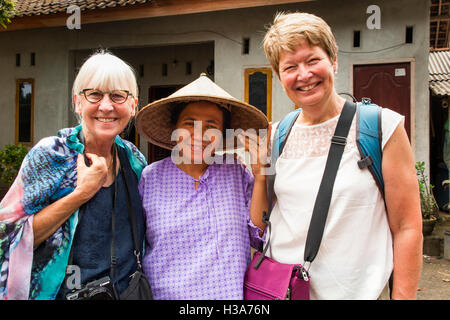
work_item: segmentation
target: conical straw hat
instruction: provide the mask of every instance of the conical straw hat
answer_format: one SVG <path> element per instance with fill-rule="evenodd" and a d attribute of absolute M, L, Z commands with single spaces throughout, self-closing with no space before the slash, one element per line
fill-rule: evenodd
<path fill-rule="evenodd" d="M 207 101 L 214 103 L 230 111 L 231 113 L 231 129 L 238 129 L 247 130 L 252 128 L 256 130 L 268 128 L 268 121 L 265 115 L 258 109 L 251 105 L 236 99 L 208 78 L 205 74 L 201 74 L 199 78 L 165 98 L 153 102 L 144 107 L 137 113 L 136 120 L 136 127 L 140 135 L 150 142 L 154 144 L 167 149 L 171 149 L 176 145 L 176 141 L 171 141 L 171 136 L 175 126 L 171 122 L 171 115 L 173 108 L 176 104 L 184 102 Z"/>

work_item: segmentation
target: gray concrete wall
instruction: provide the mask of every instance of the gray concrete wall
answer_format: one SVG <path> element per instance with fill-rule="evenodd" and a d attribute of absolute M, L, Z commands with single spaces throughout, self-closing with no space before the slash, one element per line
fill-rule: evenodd
<path fill-rule="evenodd" d="M 67 120 L 67 106 L 68 52 L 65 44 L 64 33 L 59 30 L 29 30 L 17 32 L 4 32 L 0 34 L 0 68 L 2 76 L 0 78 L 0 89 L 2 93 L 0 99 L 0 145 L 14 143 L 15 121 L 15 103 L 16 79 L 31 78 L 35 79 L 34 90 L 34 143 L 43 137 L 55 134 L 55 129 L 66 126 Z M 36 66 L 30 66 L 30 52 L 36 52 Z M 15 67 L 15 53 L 21 53 L 21 67 Z"/>
<path fill-rule="evenodd" d="M 132 48 L 146 47 L 162 50 L 159 57 L 168 54 L 164 50 L 155 48 L 170 45 L 181 45 L 214 42 L 213 52 L 215 63 L 215 82 L 237 98 L 244 99 L 244 69 L 251 67 L 268 67 L 261 44 L 266 25 L 271 22 L 277 11 L 307 11 L 323 17 L 331 26 L 336 36 L 340 50 L 338 54 L 339 70 L 336 80 L 337 91 L 352 91 L 352 64 L 406 60 L 411 61 L 413 66 L 412 97 L 415 119 L 412 123 L 414 132 L 413 141 L 417 160 L 428 160 L 429 140 L 428 85 L 429 0 L 393 0 L 389 1 L 355 0 L 322 0 L 312 2 L 281 6 L 271 6 L 196 14 L 87 25 L 82 25 L 82 29 L 77 31 L 64 28 L 41 29 L 0 33 L 0 69 L 2 73 L 0 80 L 0 108 L 2 115 L 0 119 L 0 146 L 14 141 L 15 101 L 15 78 L 35 78 L 35 143 L 42 137 L 55 134 L 57 129 L 69 125 L 70 113 L 70 87 L 73 80 L 75 64 L 74 52 L 100 47 L 128 49 L 133 64 L 138 64 L 145 58 L 145 72 L 156 75 L 145 81 L 145 85 L 175 84 L 182 79 L 173 74 L 164 79 L 158 78 L 160 58 L 154 57 L 150 59 L 135 54 Z M 293 108 L 293 103 L 286 97 L 278 80 L 274 74 L 272 89 L 272 120 L 276 121 Z M 367 6 L 377 4 L 381 10 L 381 30 L 370 30 L 366 29 L 366 21 L 369 16 L 366 12 Z M 404 33 L 406 25 L 414 27 L 414 43 L 401 45 L 388 50 L 381 50 L 404 42 Z M 361 30 L 361 48 L 352 48 L 353 30 Z M 250 37 L 250 55 L 243 55 L 241 44 L 243 37 Z M 21 53 L 24 66 L 18 68 L 14 66 L 15 53 Z M 36 52 L 36 67 L 30 67 L 27 56 L 32 52 Z M 197 58 L 204 63 L 212 52 Z M 183 62 L 187 53 L 180 50 L 181 57 L 176 59 Z M 196 75 L 197 70 L 193 70 L 193 79 Z"/>
<path fill-rule="evenodd" d="M 208 66 L 214 58 L 214 42 L 206 42 L 202 43 L 180 45 L 154 46 L 127 48 L 109 48 L 110 51 L 128 63 L 135 70 L 137 82 L 140 88 L 139 97 L 139 108 L 144 106 L 149 102 L 148 89 L 152 86 L 177 85 L 185 85 L 196 79 L 202 72 L 206 72 Z M 95 50 L 82 50 L 72 51 L 75 68 L 79 68 L 83 63 Z M 167 63 L 167 76 L 162 76 L 162 64 Z M 186 63 L 191 62 L 191 74 L 186 74 Z M 139 73 L 139 66 L 143 65 L 143 77 Z M 73 81 L 69 81 L 69 87 L 72 87 Z"/>

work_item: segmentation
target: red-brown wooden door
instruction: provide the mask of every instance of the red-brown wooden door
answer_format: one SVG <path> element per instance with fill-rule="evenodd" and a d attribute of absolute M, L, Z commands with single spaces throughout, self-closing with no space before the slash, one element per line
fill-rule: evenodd
<path fill-rule="evenodd" d="M 411 80 L 410 69 L 410 63 L 391 63 L 387 64 L 354 65 L 353 72 L 353 89 L 354 95 L 359 102 L 363 97 L 370 98 L 372 102 L 380 106 L 388 108 L 397 112 L 405 116 L 405 128 L 409 138 L 411 138 L 410 134 L 411 126 L 410 120 L 411 110 L 411 103 L 410 99 L 411 93 L 410 78 Z"/>

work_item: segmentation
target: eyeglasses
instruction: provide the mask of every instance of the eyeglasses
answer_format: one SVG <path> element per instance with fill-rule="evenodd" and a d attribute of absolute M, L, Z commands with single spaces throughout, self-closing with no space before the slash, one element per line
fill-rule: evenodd
<path fill-rule="evenodd" d="M 103 91 L 95 89 L 84 89 L 78 93 L 81 95 L 82 93 L 88 101 L 92 103 L 96 103 L 102 100 L 104 96 L 104 94 L 109 94 L 110 99 L 115 103 L 120 104 L 124 103 L 127 100 L 128 96 L 133 96 L 129 91 L 125 90 L 119 90 Z"/>

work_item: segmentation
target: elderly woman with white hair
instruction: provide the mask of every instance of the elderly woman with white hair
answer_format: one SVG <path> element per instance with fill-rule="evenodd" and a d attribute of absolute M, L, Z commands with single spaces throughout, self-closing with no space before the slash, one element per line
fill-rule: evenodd
<path fill-rule="evenodd" d="M 81 121 L 80 126 L 60 130 L 56 136 L 44 138 L 30 150 L 23 162 L 17 178 L 0 205 L 0 299 L 64 299 L 71 289 L 83 289 L 87 284 L 109 276 L 111 290 L 100 297 L 117 298 L 126 291 L 132 274 L 136 271 L 139 263 L 132 252 L 142 252 L 144 237 L 144 218 L 137 187 L 141 172 L 146 164 L 145 158 L 132 143 L 121 139 L 119 135 L 135 115 L 138 99 L 136 78 L 130 66 L 112 54 L 105 52 L 100 52 L 91 56 L 82 66 L 74 82 L 72 95 L 75 112 Z M 70 277 L 66 277 L 66 268 L 69 264 L 74 267 L 68 269 Z M 84 298 L 83 293 L 77 298 Z"/>

